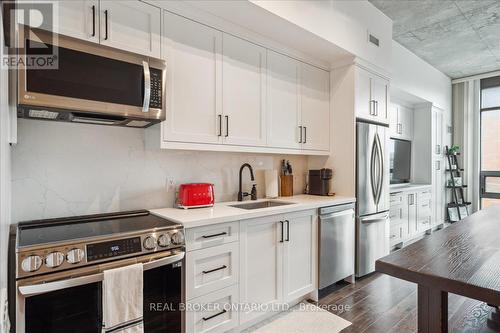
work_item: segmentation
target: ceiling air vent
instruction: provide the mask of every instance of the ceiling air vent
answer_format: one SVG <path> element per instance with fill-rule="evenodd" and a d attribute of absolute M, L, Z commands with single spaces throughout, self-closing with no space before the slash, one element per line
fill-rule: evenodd
<path fill-rule="evenodd" d="M 380 46 L 380 42 L 378 38 L 373 35 L 369 33 L 368 36 L 368 41 L 377 47 L 379 47 Z"/>

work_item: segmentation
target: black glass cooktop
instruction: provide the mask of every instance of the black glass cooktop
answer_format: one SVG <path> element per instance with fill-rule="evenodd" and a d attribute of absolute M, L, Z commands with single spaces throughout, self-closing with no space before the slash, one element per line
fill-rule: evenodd
<path fill-rule="evenodd" d="M 81 216 L 75 217 L 32 221 L 19 223 L 18 228 L 18 246 L 22 247 L 63 241 L 67 241 L 85 238 L 90 238 L 130 232 L 138 232 L 152 230 L 158 228 L 181 226 L 178 224 L 164 219 L 151 214 L 147 211 L 134 211 L 130 212 Z"/>

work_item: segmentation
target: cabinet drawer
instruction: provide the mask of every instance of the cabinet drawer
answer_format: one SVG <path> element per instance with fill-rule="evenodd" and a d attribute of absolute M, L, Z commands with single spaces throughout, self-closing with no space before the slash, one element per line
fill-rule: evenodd
<path fill-rule="evenodd" d="M 200 296 L 231 285 L 238 282 L 238 274 L 239 268 L 238 264 L 239 256 L 239 243 L 230 243 L 214 247 L 186 253 L 186 298 L 189 299 Z"/>
<path fill-rule="evenodd" d="M 403 193 L 395 193 L 390 195 L 390 204 L 392 205 L 396 205 L 403 204 L 404 198 L 404 197 Z"/>
<path fill-rule="evenodd" d="M 205 248 L 233 242 L 238 240 L 239 234 L 239 223 L 238 221 L 232 222 L 207 226 L 188 229 L 186 231 L 186 250 L 189 251 Z"/>
<path fill-rule="evenodd" d="M 430 201 L 431 199 L 431 190 L 426 190 L 418 193 L 418 198 L 419 202 L 425 201 L 428 200 Z"/>
<path fill-rule="evenodd" d="M 404 224 L 397 224 L 395 225 L 391 224 L 390 229 L 390 245 L 393 246 L 398 243 L 402 242 L 403 239 L 405 235 L 404 230 Z"/>
<path fill-rule="evenodd" d="M 420 218 L 419 219 L 417 223 L 417 227 L 419 231 L 421 231 L 426 230 L 431 228 L 431 216 L 426 216 L 428 217 Z"/>
<path fill-rule="evenodd" d="M 392 204 L 390 207 L 389 216 L 391 225 L 394 225 L 399 224 L 403 222 L 403 206 L 401 205 L 393 206 Z"/>
<path fill-rule="evenodd" d="M 238 326 L 238 312 L 232 309 L 239 303 L 238 285 L 234 285 L 197 298 L 187 302 L 186 321 L 186 333 L 205 333 L 226 332 Z"/>
<path fill-rule="evenodd" d="M 421 200 L 419 201 L 418 210 L 418 219 L 420 220 L 431 216 L 432 214 L 431 202 L 430 199 L 425 199 L 427 200 Z"/>

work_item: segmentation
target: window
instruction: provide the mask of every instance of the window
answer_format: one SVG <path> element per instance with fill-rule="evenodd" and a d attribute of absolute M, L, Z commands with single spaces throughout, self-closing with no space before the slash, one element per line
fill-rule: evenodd
<path fill-rule="evenodd" d="M 482 208 L 497 204 L 500 204 L 500 76 L 481 80 L 481 165 L 480 178 L 481 190 L 480 195 Z"/>

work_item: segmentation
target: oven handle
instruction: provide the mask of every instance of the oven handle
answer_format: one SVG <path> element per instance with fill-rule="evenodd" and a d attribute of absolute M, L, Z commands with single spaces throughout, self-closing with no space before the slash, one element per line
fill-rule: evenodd
<path fill-rule="evenodd" d="M 99 273 L 57 281 L 30 285 L 20 286 L 18 287 L 19 291 L 23 296 L 27 297 L 45 293 L 82 285 L 94 283 L 103 281 L 104 273 Z M 166 265 L 182 260 L 185 256 L 185 252 L 183 252 L 175 255 L 166 257 L 149 262 L 143 263 L 143 270 L 145 271 Z"/>
<path fill-rule="evenodd" d="M 143 64 L 144 82 L 144 93 L 143 106 L 142 111 L 144 112 L 148 112 L 149 110 L 150 101 L 151 93 L 151 82 L 150 71 L 148 62 L 144 61 L 141 63 Z"/>

